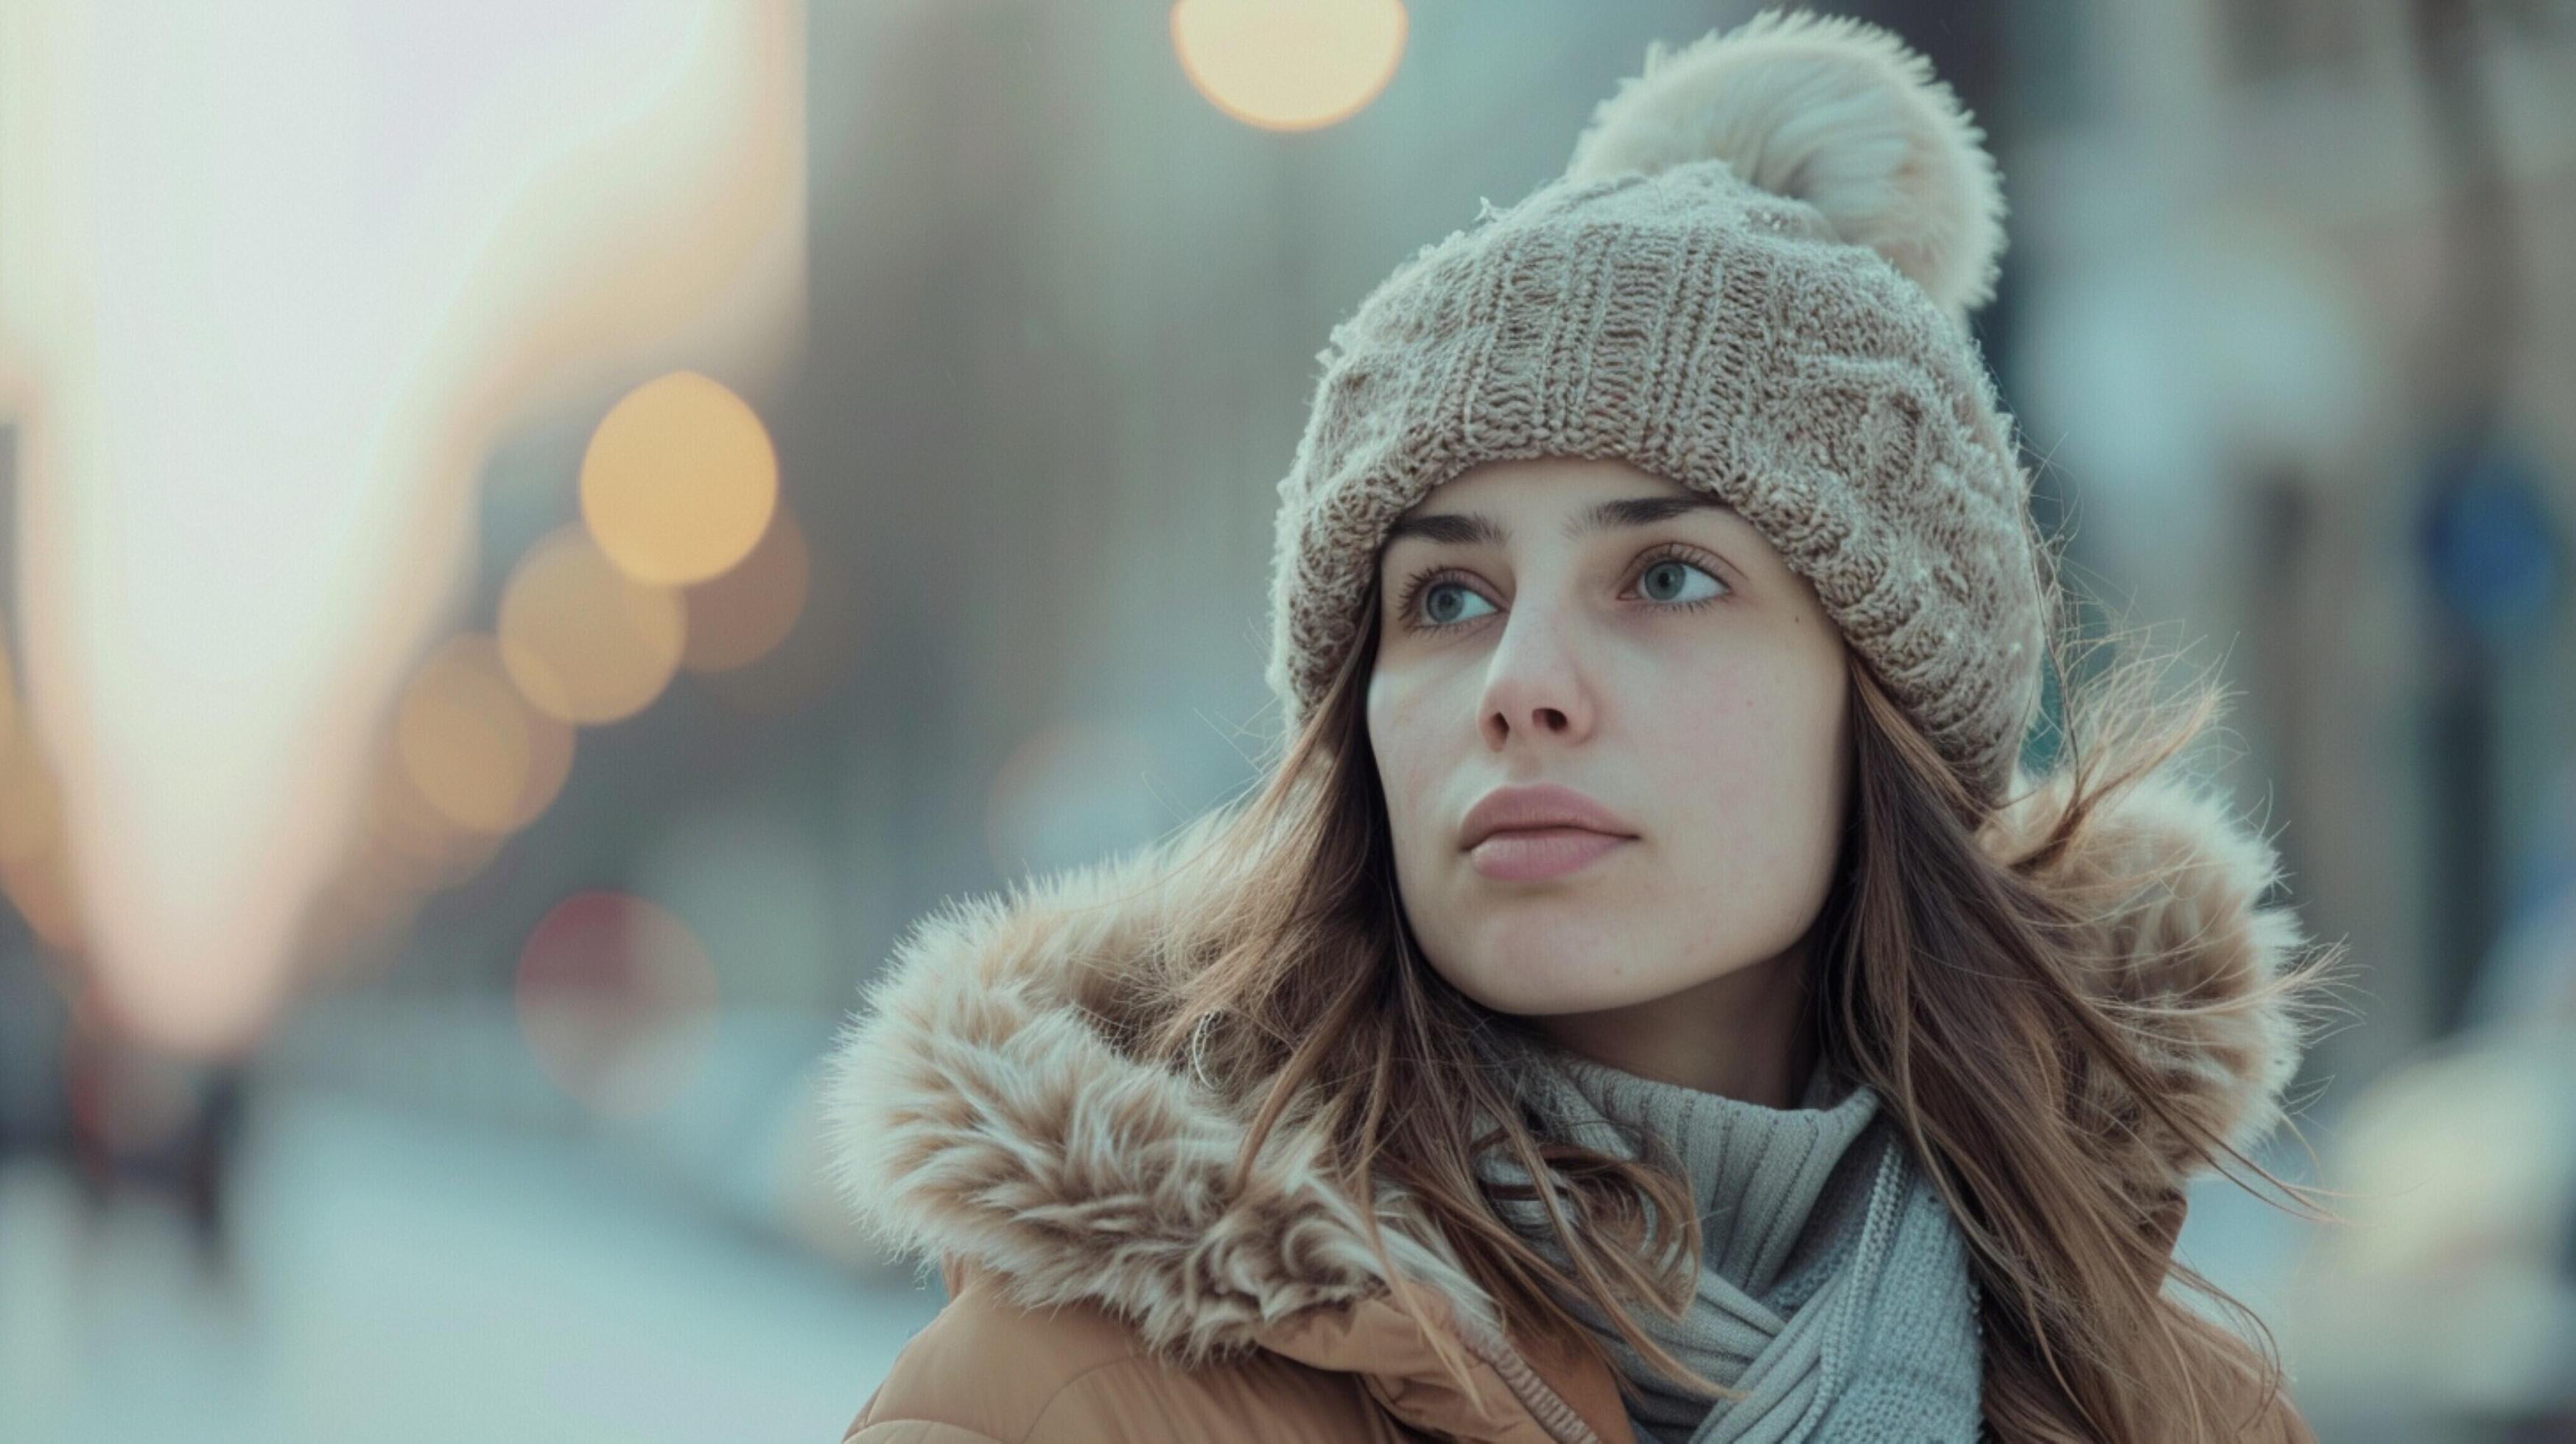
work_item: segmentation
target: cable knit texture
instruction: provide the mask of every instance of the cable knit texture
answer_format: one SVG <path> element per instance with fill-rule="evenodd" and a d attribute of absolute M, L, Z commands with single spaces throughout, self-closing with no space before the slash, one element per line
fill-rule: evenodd
<path fill-rule="evenodd" d="M 2048 573 L 2013 430 L 1964 318 L 1988 294 L 2002 240 L 2000 192 L 1978 131 L 1920 58 L 1875 26 L 1802 14 L 1771 14 L 1673 53 L 1650 49 L 1644 73 L 1602 104 L 1567 174 L 1407 259 L 1331 333 L 1300 446 L 1278 486 L 1269 678 L 1292 730 L 1307 716 L 1356 641 L 1380 546 L 1393 519 L 1472 465 L 1509 458 L 1617 458 L 1727 502 L 1815 584 L 1825 610 L 1971 784 L 2000 797 L 2040 696 Z"/>
<path fill-rule="evenodd" d="M 1796 1107 L 1778 1109 L 1646 1078 L 1558 1050 L 1506 1039 L 1495 1048 L 1523 1081 L 1523 1097 L 1548 1135 L 1635 1159 L 1638 1138 L 1667 1149 L 1700 1214 L 1704 1254 L 1694 1299 L 1678 1321 L 1641 1306 L 1631 1313 L 1668 1352 L 1744 1398 L 1716 1401 L 1663 1376 L 1580 1295 L 1566 1301 L 1608 1348 L 1631 1391 L 1628 1409 L 1638 1436 L 1665 1444 L 1811 1440 L 1970 1441 L 1979 1429 L 1983 1354 L 1967 1251 L 1942 1201 L 1918 1171 L 1873 1089 L 1840 1085 L 1819 1066 Z M 1564 1262 L 1535 1201 L 1503 1200 L 1496 1206 L 1553 1259 Z M 1526 1183 L 1526 1175 L 1497 1157 L 1484 1164 L 1489 1177 Z"/>

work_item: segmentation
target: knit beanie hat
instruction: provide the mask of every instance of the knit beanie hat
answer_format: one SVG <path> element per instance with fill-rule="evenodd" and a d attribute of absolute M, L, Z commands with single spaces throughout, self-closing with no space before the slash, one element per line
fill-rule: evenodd
<path fill-rule="evenodd" d="M 1392 520 L 1443 482 L 1484 461 L 1543 457 L 1618 458 L 1728 503 L 1810 581 L 1844 636 L 1974 790 L 2001 799 L 2039 699 L 2052 574 L 2031 518 L 2015 438 L 1966 321 L 1992 294 L 2003 243 L 2000 180 L 1977 127 L 1925 61 L 1884 30 L 1847 18 L 1771 12 L 1674 51 L 1650 45 L 1643 70 L 1598 106 L 1563 176 L 1407 259 L 1333 331 L 1293 466 L 1279 484 L 1268 678 L 1293 736 L 1358 642 L 1381 545 Z"/>

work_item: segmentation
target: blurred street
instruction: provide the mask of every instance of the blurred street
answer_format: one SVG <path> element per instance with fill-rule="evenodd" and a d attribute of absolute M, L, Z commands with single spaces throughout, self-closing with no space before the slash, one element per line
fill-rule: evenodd
<path fill-rule="evenodd" d="M 185 1212 L 163 1197 L 121 1196 L 94 1207 L 68 1170 L 22 1157 L 0 1166 L 0 1439 L 25 1440 L 343 1441 L 832 1439 L 941 1295 L 898 1276 L 858 1283 L 751 1211 L 764 1172 L 783 1177 L 779 1130 L 733 1129 L 702 1177 L 742 1176 L 737 1201 L 673 1192 L 654 1158 L 521 1128 L 474 1109 L 291 1084 L 253 1091 L 233 1176 L 235 1232 L 221 1251 L 204 1250 Z M 483 1040 L 413 1038 L 412 1048 L 480 1050 Z"/>

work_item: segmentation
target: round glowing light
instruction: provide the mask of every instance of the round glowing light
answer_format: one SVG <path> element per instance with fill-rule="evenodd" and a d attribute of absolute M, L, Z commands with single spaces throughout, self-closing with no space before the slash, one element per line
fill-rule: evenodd
<path fill-rule="evenodd" d="M 539 542 L 522 560 L 504 590 L 499 611 L 499 645 L 503 663 L 524 697 L 544 715 L 575 724 L 598 725 L 623 719 L 647 707 L 669 684 L 685 647 L 685 613 L 679 595 L 668 588 L 638 582 L 621 572 L 583 531 L 569 527 Z"/>
<path fill-rule="evenodd" d="M 684 593 L 688 631 L 681 665 L 694 672 L 718 672 L 744 666 L 774 651 L 793 629 L 806 601 L 810 560 L 805 539 L 791 512 L 781 507 L 757 546 L 735 568 Z"/>
<path fill-rule="evenodd" d="M 425 801 L 456 826 L 484 833 L 510 832 L 533 820 L 552 801 L 568 774 L 574 747 L 571 727 L 533 709 L 512 680 L 495 639 L 479 634 L 449 638 L 423 662 L 403 694 L 396 716 L 395 745 L 408 776 Z"/>
<path fill-rule="evenodd" d="M 702 945 L 683 921 L 657 904 L 623 893 L 595 889 L 569 896 L 548 913 L 524 946 L 518 969 L 515 998 L 523 1032 L 542 1067 L 568 1092 L 602 1113 L 635 1118 L 665 1105 L 690 1082 L 702 1064 L 713 1029 L 717 987 L 713 967 Z"/>
<path fill-rule="evenodd" d="M 606 555 L 637 580 L 671 586 L 702 582 L 726 572 L 750 553 L 767 527 L 778 500 L 778 465 L 773 445 L 757 414 L 731 390 L 703 375 L 682 370 L 635 388 L 610 409 L 594 432 L 581 465 L 579 488 L 584 521 Z"/>
<path fill-rule="evenodd" d="M 1179 0 L 1169 16 L 1173 42 L 1185 75 L 1204 97 L 1226 115 L 1264 129 L 1298 132 L 1334 124 L 1362 110 L 1390 81 L 1404 49 L 1408 21 L 1401 0 Z"/>

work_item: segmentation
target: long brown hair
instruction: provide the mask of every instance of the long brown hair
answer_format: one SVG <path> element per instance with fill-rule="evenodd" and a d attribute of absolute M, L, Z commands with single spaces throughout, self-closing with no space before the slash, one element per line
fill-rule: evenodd
<path fill-rule="evenodd" d="M 1985 1421 L 2005 1440 L 2151 1440 L 2220 1438 L 2272 1408 L 2283 1374 L 2270 1334 L 2250 1312 L 2170 1253 L 2182 1205 L 2172 1180 L 2198 1167 L 2249 1169 L 2310 1217 L 2325 1217 L 2312 1197 L 2229 1146 L 2227 1117 L 2177 1097 L 2156 1066 L 2157 1039 L 2193 1036 L 2204 999 L 2127 999 L 2094 984 L 2135 958 L 2137 909 L 2171 882 L 2175 858 L 2112 866 L 2087 840 L 2111 802 L 2170 763 L 2221 714 L 2227 695 L 2204 676 L 2175 703 L 2160 696 L 2165 667 L 2140 655 L 2097 669 L 2059 612 L 2047 657 L 2060 703 L 2055 764 L 2015 798 L 1982 803 L 1897 705 L 1856 651 L 1849 666 L 1853 787 L 1836 877 L 1816 924 L 1806 995 L 1815 1044 L 1841 1073 L 1876 1088 L 1963 1232 L 1982 1303 Z M 1283 1121 L 1317 1131 L 1352 1198 L 1403 1198 L 1519 1331 L 1609 1364 L 1608 1351 L 1562 1300 L 1579 1292 L 1653 1365 L 1717 1398 L 1736 1395 L 1690 1371 L 1637 1326 L 1632 1303 L 1677 1318 L 1690 1300 L 1703 1244 L 1687 1191 L 1671 1170 L 1538 1136 L 1474 1035 L 1514 1024 L 1455 991 L 1421 956 L 1405 923 L 1364 706 L 1377 629 L 1367 624 L 1323 699 L 1210 847 L 1238 871 L 1217 948 L 1129 981 L 1160 993 L 1146 1050 L 1236 1092 L 1251 1116 L 1237 1178 Z M 1474 1164 L 1492 1149 L 1519 1166 L 1568 1264 L 1555 1266 L 1499 1216 Z M 2304 1010 L 2341 956 L 2341 945 L 2312 949 L 2252 992 Z M 2166 1290 L 2169 1278 L 2250 1327 L 2252 1341 Z M 1995 848 L 1991 826 L 2006 805 L 2019 808 L 2015 847 Z M 1427 1325 L 1424 1303 L 1399 1286 L 1393 1302 Z"/>

